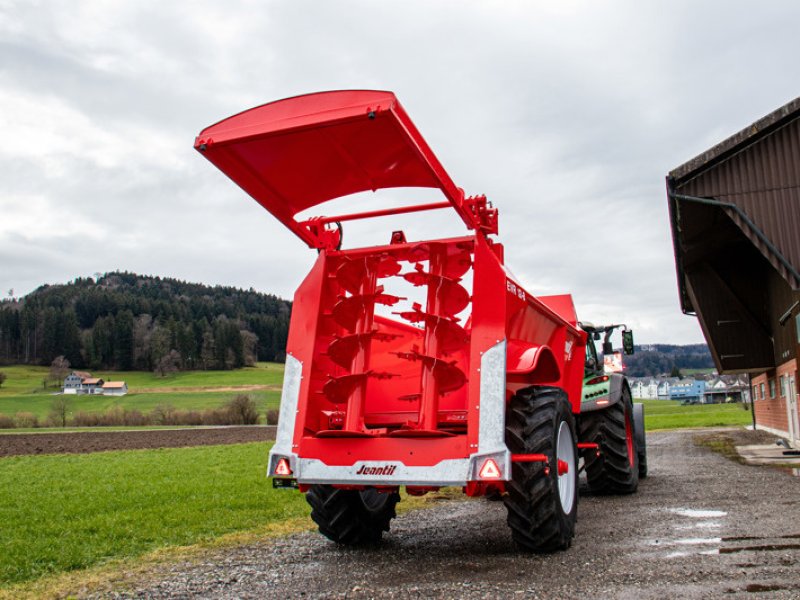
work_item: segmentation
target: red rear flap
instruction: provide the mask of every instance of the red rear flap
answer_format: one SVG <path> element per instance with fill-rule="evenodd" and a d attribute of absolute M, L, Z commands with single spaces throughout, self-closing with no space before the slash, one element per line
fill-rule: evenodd
<path fill-rule="evenodd" d="M 322 92 L 285 99 L 244 111 L 205 129 L 196 137 L 195 148 L 310 246 L 320 248 L 320 241 L 310 229 L 293 218 L 297 213 L 329 200 L 363 191 L 399 187 L 440 188 L 469 226 L 474 218 L 463 204 L 463 191 L 455 185 L 405 112 L 393 93 L 384 91 L 354 90 Z"/>

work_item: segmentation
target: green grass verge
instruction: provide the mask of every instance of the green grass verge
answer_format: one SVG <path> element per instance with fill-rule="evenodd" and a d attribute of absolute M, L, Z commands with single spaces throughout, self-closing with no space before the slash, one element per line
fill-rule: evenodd
<path fill-rule="evenodd" d="M 266 524 L 308 515 L 308 507 L 302 495 L 295 491 L 273 490 L 265 477 L 268 443 L 252 443 L 239 445 L 97 453 L 93 454 L 8 457 L 0 461 L 0 589 L 47 575 L 87 568 L 114 559 L 139 556 L 163 547 L 197 544 L 230 533 L 262 528 Z"/>
<path fill-rule="evenodd" d="M 746 461 L 741 457 L 736 449 L 735 443 L 731 436 L 717 433 L 713 434 L 703 435 L 695 438 L 694 443 L 700 446 L 704 446 L 719 454 L 731 460 L 733 460 L 741 464 L 746 464 Z"/>
<path fill-rule="evenodd" d="M 733 426 L 744 426 L 752 423 L 751 413 L 740 404 L 680 405 L 679 401 L 655 400 L 635 400 L 645 405 L 645 422 L 647 430 L 695 428 L 702 427 Z"/>

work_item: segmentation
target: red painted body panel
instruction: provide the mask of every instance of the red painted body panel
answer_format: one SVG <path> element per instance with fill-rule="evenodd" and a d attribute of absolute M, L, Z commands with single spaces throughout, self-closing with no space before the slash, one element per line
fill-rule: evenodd
<path fill-rule="evenodd" d="M 297 213 L 332 199 L 370 190 L 401 187 L 420 187 L 439 188 L 469 227 L 476 227 L 476 218 L 465 200 L 463 191 L 455 185 L 392 92 L 366 90 L 344 90 L 311 94 L 277 101 L 247 110 L 204 129 L 196 138 L 195 147 L 206 157 L 291 230 L 312 247 L 320 247 L 320 241 L 314 232 L 294 219 Z"/>

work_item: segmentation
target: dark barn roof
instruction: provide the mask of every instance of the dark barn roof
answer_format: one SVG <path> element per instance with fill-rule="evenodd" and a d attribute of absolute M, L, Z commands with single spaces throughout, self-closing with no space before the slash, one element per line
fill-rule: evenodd
<path fill-rule="evenodd" d="M 800 102 L 798 98 L 675 169 L 667 177 L 668 198 L 682 311 L 697 315 L 720 371 L 760 371 L 774 367 L 776 362 L 774 313 L 791 307 L 800 288 Z"/>

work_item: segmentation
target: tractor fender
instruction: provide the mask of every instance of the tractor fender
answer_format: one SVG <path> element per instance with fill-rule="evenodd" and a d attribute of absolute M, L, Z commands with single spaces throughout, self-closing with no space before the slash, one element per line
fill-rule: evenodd
<path fill-rule="evenodd" d="M 609 391 L 608 396 L 599 396 L 590 400 L 582 402 L 581 407 L 581 413 L 605 409 L 621 401 L 623 389 L 627 388 L 630 394 L 630 389 L 629 384 L 625 376 L 620 373 L 611 373 L 609 376 Z"/>
<path fill-rule="evenodd" d="M 633 413 L 634 433 L 638 449 L 640 450 L 644 448 L 646 443 L 645 430 L 644 405 L 641 403 L 633 403 Z"/>
<path fill-rule="evenodd" d="M 559 366 L 554 354 L 550 347 L 546 345 L 536 345 L 518 340 L 509 340 L 507 352 L 507 373 L 509 381 L 533 384 L 554 382 L 559 381 L 561 375 Z"/>

